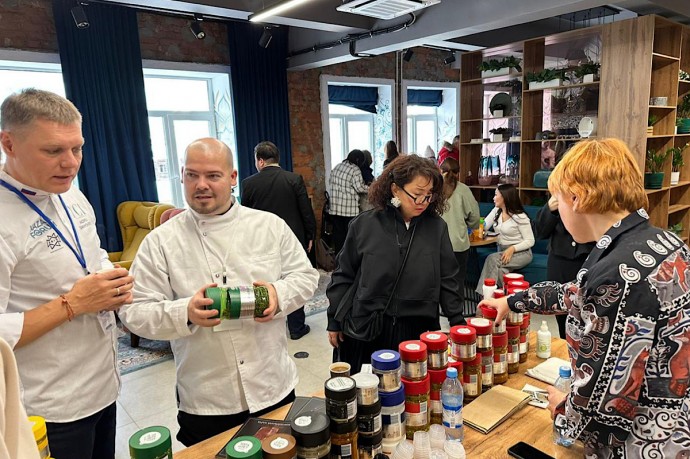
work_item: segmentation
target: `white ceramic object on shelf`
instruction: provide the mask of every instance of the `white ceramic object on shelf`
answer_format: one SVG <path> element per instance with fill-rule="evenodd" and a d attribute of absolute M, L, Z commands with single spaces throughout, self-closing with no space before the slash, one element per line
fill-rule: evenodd
<path fill-rule="evenodd" d="M 502 142 L 503 140 L 503 135 L 501 134 L 492 134 L 491 137 L 491 141 L 494 142 Z"/>
<path fill-rule="evenodd" d="M 668 98 L 666 97 L 651 97 L 650 100 L 650 105 L 653 106 L 666 106 L 668 102 Z"/>
<path fill-rule="evenodd" d="M 511 136 L 509 139 L 509 141 L 513 142 L 517 142 L 521 141 L 521 136 Z"/>
<path fill-rule="evenodd" d="M 583 76 L 583 83 L 593 83 L 595 80 L 595 74 L 587 74 Z"/>
<path fill-rule="evenodd" d="M 490 70 L 482 71 L 481 74 L 482 78 L 494 77 L 499 76 L 509 75 L 511 72 L 511 68 L 509 67 L 505 67 L 497 70 Z"/>
<path fill-rule="evenodd" d="M 676 185 L 680 182 L 679 181 L 680 172 L 671 172 L 671 180 L 670 184 L 672 185 Z"/>
<path fill-rule="evenodd" d="M 583 117 L 578 125 L 578 132 L 582 138 L 587 138 L 596 134 L 596 117 Z"/>
<path fill-rule="evenodd" d="M 470 143 L 483 143 L 483 138 L 474 138 L 470 140 Z"/>
<path fill-rule="evenodd" d="M 498 118 L 503 117 L 503 110 L 494 110 L 493 114 L 493 117 Z"/>
<path fill-rule="evenodd" d="M 529 83 L 529 89 L 532 90 L 552 88 L 561 86 L 561 80 L 562 79 L 558 78 L 547 81 L 542 82 L 538 82 L 534 81 Z"/>

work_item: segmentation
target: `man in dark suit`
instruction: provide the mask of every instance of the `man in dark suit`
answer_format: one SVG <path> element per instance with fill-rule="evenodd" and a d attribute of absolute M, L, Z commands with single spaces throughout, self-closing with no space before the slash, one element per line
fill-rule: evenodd
<path fill-rule="evenodd" d="M 307 252 L 311 250 L 315 234 L 316 226 L 314 214 L 307 193 L 303 178 L 299 175 L 282 169 L 279 164 L 279 149 L 271 142 L 265 141 L 258 144 L 255 148 L 255 163 L 258 173 L 243 180 L 241 201 L 242 205 L 276 214 L 284 220 L 292 230 Z M 287 321 L 291 339 L 296 340 L 309 333 L 310 328 L 305 322 L 304 307 L 289 314 Z"/>

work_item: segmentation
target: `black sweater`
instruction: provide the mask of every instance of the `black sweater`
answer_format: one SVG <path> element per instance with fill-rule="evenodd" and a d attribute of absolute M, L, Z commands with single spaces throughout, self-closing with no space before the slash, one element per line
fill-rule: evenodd
<path fill-rule="evenodd" d="M 358 269 L 362 271 L 354 298 L 352 311 L 353 317 L 367 316 L 373 312 L 383 310 L 390 294 L 409 243 L 413 225 L 417 226 L 407 262 L 386 315 L 393 317 L 421 317 L 438 318 L 439 304 L 452 325 L 463 323 L 462 308 L 456 276 L 459 268 L 453 252 L 445 221 L 437 216 L 425 214 L 414 218 L 408 230 L 399 211 L 389 206 L 385 211 L 372 210 L 362 213 L 351 222 L 343 249 L 338 255 L 337 266 L 326 292 L 330 303 L 328 310 L 328 331 L 341 331 L 341 325 L 333 319 L 337 306 L 354 280 Z"/>

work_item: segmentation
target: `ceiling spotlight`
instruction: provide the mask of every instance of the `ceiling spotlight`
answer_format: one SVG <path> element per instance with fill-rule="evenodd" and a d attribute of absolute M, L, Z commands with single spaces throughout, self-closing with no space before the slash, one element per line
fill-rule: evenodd
<path fill-rule="evenodd" d="M 74 21 L 77 28 L 84 29 L 88 28 L 90 24 L 87 17 L 86 13 L 82 5 L 78 1 L 77 6 L 71 8 L 71 13 Z"/>
<path fill-rule="evenodd" d="M 198 39 L 204 39 L 206 35 L 204 31 L 202 30 L 201 25 L 202 20 L 203 22 L 203 18 L 201 15 L 195 14 L 194 19 L 190 24 L 190 29 L 194 35 Z"/>
<path fill-rule="evenodd" d="M 260 47 L 264 48 L 268 48 L 269 45 L 273 37 L 269 27 L 265 27 L 261 36 L 258 43 Z"/>
<path fill-rule="evenodd" d="M 412 50 L 408 48 L 404 53 L 403 56 L 403 60 L 406 62 L 410 62 L 411 59 L 414 53 Z"/>
<path fill-rule="evenodd" d="M 455 59 L 455 54 L 456 53 L 452 52 L 445 58 L 444 57 L 443 63 L 447 65 L 452 63 L 455 62 L 456 58 Z"/>

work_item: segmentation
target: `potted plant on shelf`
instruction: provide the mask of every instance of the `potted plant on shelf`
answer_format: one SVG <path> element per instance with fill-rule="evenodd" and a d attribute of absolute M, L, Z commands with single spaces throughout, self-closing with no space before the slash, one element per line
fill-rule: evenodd
<path fill-rule="evenodd" d="M 582 83 L 592 83 L 599 80 L 599 71 L 601 64 L 597 62 L 589 61 L 579 65 L 574 72 L 577 78 L 581 79 Z"/>
<path fill-rule="evenodd" d="M 677 134 L 690 134 L 690 92 L 682 98 L 677 107 Z"/>
<path fill-rule="evenodd" d="M 659 117 L 655 114 L 649 114 L 648 116 L 648 120 L 647 135 L 653 135 L 653 126 L 659 121 Z"/>
<path fill-rule="evenodd" d="M 565 74 L 565 69 L 545 69 L 539 72 L 531 72 L 526 75 L 526 80 L 529 84 L 529 90 L 538 89 L 543 89 L 562 86 L 561 85 L 563 81 L 569 81 L 569 78 Z"/>
<path fill-rule="evenodd" d="M 488 131 L 492 134 L 491 139 L 492 142 L 502 142 L 508 140 L 513 131 L 512 129 L 503 127 L 498 127 L 500 128 L 495 128 Z"/>
<path fill-rule="evenodd" d="M 671 180 L 670 184 L 675 185 L 679 183 L 680 169 L 684 165 L 683 152 L 690 144 L 690 143 L 686 143 L 684 146 L 680 146 L 672 147 L 668 149 L 672 157 L 672 167 Z"/>
<path fill-rule="evenodd" d="M 663 166 L 664 162 L 669 155 L 670 151 L 668 150 L 662 153 L 657 150 L 652 148 L 652 149 L 647 150 L 646 156 L 645 167 L 646 171 L 644 175 L 644 186 L 648 189 L 661 189 L 664 177 Z"/>
<path fill-rule="evenodd" d="M 680 71 L 679 69 L 679 80 L 685 82 L 689 82 L 690 84 L 690 74 L 681 69 Z"/>
<path fill-rule="evenodd" d="M 519 72 L 523 71 L 520 65 L 521 60 L 513 56 L 509 56 L 500 60 L 496 59 L 490 59 L 489 61 L 485 61 L 480 64 L 479 68 L 482 78 L 498 76 L 509 75 L 512 68 Z"/>
<path fill-rule="evenodd" d="M 669 226 L 668 231 L 669 231 L 676 235 L 678 238 L 682 238 L 683 225 L 682 222 Z"/>

